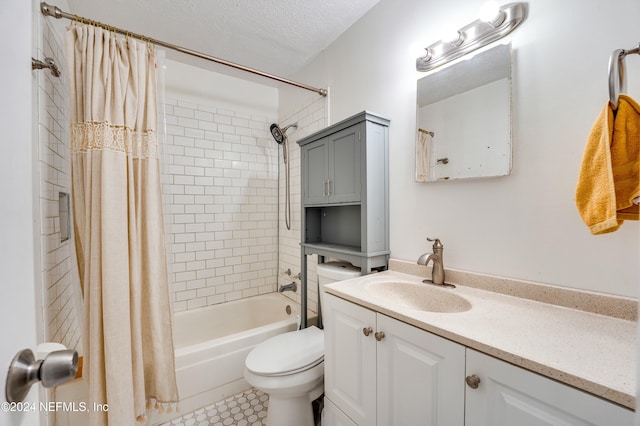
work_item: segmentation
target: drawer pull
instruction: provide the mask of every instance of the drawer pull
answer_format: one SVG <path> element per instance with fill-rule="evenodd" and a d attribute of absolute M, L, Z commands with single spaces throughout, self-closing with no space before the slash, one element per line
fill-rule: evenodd
<path fill-rule="evenodd" d="M 374 335 L 377 341 L 381 341 L 385 336 L 384 332 L 376 332 Z"/>
<path fill-rule="evenodd" d="M 363 333 L 365 336 L 369 336 L 371 333 L 373 331 L 371 327 L 367 327 L 362 329 Z"/>
<path fill-rule="evenodd" d="M 468 386 L 472 389 L 476 389 L 478 388 L 481 381 L 480 377 L 474 374 L 470 376 L 467 376 L 465 380 Z"/>

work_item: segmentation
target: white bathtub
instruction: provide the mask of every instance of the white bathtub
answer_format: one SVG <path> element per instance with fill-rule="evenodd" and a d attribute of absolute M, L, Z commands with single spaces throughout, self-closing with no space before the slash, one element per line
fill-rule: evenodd
<path fill-rule="evenodd" d="M 174 317 L 174 340 L 177 384 L 181 402 L 181 412 L 185 413 L 250 388 L 243 377 L 245 358 L 253 347 L 268 338 L 284 332 L 296 330 L 299 308 L 295 302 L 277 293 L 272 293 L 176 313 Z M 291 308 L 291 313 L 287 314 L 287 306 Z"/>

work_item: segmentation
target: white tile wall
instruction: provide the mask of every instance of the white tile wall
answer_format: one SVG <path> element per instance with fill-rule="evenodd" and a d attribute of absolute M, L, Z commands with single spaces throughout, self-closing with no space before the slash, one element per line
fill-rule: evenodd
<path fill-rule="evenodd" d="M 38 50 L 39 60 L 51 56 L 63 72 L 62 78 L 55 78 L 48 70 L 34 71 L 38 86 L 37 95 L 39 134 L 38 150 L 39 178 L 37 182 L 39 189 L 39 204 L 41 277 L 43 295 L 45 331 L 43 337 L 45 341 L 53 341 L 81 351 L 82 321 L 81 292 L 73 245 L 73 235 L 65 242 L 60 241 L 59 192 L 70 193 L 71 180 L 70 176 L 69 127 L 68 95 L 65 83 L 64 61 L 62 41 L 46 19 L 42 21 L 42 43 Z"/>
<path fill-rule="evenodd" d="M 285 182 L 282 154 L 269 133 L 269 125 L 277 120 L 272 117 L 263 117 L 169 97 L 166 102 L 167 141 L 165 163 L 167 163 L 164 190 L 169 229 L 168 237 L 171 271 L 171 294 L 174 312 L 275 291 L 277 284 L 288 284 L 294 279 L 283 272 L 289 269 L 295 277 L 300 271 L 300 190 L 300 152 L 297 140 L 327 126 L 326 99 L 319 97 L 277 121 L 283 126 L 297 121 L 300 127 L 288 130 L 290 167 L 292 227 L 287 231 L 284 220 Z M 310 311 L 317 312 L 317 293 L 316 260 L 314 256 L 309 258 L 308 305 Z M 300 303 L 300 291 L 286 295 Z M 278 182 L 278 163 L 282 174 Z M 278 246 L 278 223 L 280 233 Z"/>
<path fill-rule="evenodd" d="M 278 182 L 277 177 L 277 146 L 269 132 L 269 125 L 276 119 L 216 107 L 213 103 L 209 105 L 168 97 L 165 104 L 167 136 L 165 163 L 167 174 L 163 190 L 169 223 L 168 235 L 171 293 L 174 311 L 180 311 L 276 291 Z"/>

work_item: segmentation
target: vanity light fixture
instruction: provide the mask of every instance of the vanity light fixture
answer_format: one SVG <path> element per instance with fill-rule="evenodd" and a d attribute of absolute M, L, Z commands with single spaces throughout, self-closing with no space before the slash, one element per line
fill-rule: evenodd
<path fill-rule="evenodd" d="M 480 18 L 459 29 L 457 38 L 446 37 L 450 40 L 440 40 L 427 47 L 425 55 L 416 59 L 416 70 L 424 72 L 429 71 L 502 38 L 515 29 L 526 17 L 526 3 L 520 2 L 512 3 L 499 7 L 495 1 L 489 1 L 482 6 L 480 12 Z"/>

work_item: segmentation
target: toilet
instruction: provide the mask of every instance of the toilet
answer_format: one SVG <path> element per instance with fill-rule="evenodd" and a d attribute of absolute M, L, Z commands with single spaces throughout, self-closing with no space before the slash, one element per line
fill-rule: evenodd
<path fill-rule="evenodd" d="M 324 379 L 324 332 L 315 326 L 311 326 L 304 329 L 281 334 L 266 340 L 255 347 L 246 357 L 244 377 L 249 384 L 269 395 L 267 426 L 314 426 L 312 402 L 322 395 Z M 318 265 L 318 278 L 321 301 L 323 303 L 325 285 L 334 282 L 354 278 L 360 275 L 360 269 L 345 262 L 330 262 Z"/>

